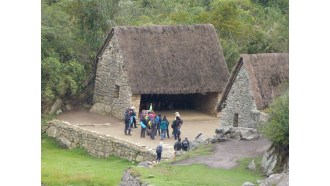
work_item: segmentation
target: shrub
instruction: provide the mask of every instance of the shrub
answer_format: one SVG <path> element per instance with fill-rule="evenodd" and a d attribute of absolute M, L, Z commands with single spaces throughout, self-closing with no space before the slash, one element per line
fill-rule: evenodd
<path fill-rule="evenodd" d="M 277 171 L 282 171 L 284 167 L 288 162 L 289 154 L 289 93 L 290 92 L 286 91 L 272 103 L 267 111 L 269 114 L 269 119 L 266 123 L 262 125 L 261 132 L 264 136 L 268 138 L 272 143 L 272 144 L 269 150 L 275 155 L 277 156 L 277 162 L 276 167 Z"/>

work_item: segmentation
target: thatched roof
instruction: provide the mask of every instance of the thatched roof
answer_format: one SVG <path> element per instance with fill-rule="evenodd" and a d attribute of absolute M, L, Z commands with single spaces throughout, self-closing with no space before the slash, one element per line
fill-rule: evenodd
<path fill-rule="evenodd" d="M 240 69 L 244 66 L 247 71 L 248 78 L 251 85 L 253 96 L 256 102 L 256 107 L 260 110 L 266 107 L 278 96 L 283 92 L 284 88 L 280 86 L 284 84 L 289 82 L 289 53 L 266 53 L 264 54 L 243 54 L 238 61 L 235 66 L 226 87 L 219 104 L 218 109 L 220 111 L 223 103 L 227 98 L 227 96 L 231 88 Z"/>
<path fill-rule="evenodd" d="M 199 24 L 201 25 L 177 26 L 150 26 L 140 27 L 124 26 L 114 27 L 108 38 L 116 37 L 123 56 L 125 67 L 128 71 L 129 81 L 133 94 L 182 94 L 195 93 L 218 92 L 223 91 L 230 74 L 229 73 L 215 29 L 212 24 Z"/>

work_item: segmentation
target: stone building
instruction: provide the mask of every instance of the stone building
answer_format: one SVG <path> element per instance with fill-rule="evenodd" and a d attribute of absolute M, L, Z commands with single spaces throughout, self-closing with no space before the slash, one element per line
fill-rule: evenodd
<path fill-rule="evenodd" d="M 227 83 L 218 107 L 218 111 L 221 112 L 220 123 L 221 126 L 229 126 L 251 128 L 256 128 L 256 124 L 260 121 L 265 120 L 268 116 L 261 111 L 269 106 L 268 105 L 288 87 L 289 75 L 289 57 L 288 53 L 268 53 L 264 54 L 252 54 L 248 55 L 246 54 L 242 55 L 236 64 Z"/>
<path fill-rule="evenodd" d="M 217 107 L 229 76 L 230 76 L 215 29 L 212 24 L 199 24 L 197 25 L 163 26 L 146 26 L 142 27 L 124 26 L 114 27 L 109 34 L 97 56 L 97 69 L 95 83 L 93 100 L 94 104 L 91 110 L 93 112 L 110 114 L 118 118 L 122 119 L 124 110 L 130 106 L 134 106 L 137 110 L 148 109 L 151 103 L 154 110 L 179 109 L 190 109 L 197 110 L 214 115 L 217 113 Z"/>

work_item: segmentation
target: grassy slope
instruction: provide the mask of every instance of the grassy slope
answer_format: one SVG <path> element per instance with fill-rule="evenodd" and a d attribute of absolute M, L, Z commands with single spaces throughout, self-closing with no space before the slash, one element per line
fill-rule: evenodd
<path fill-rule="evenodd" d="M 241 186 L 244 182 L 248 181 L 256 184 L 256 180 L 260 180 L 263 179 L 261 171 L 250 171 L 246 168 L 252 159 L 253 158 L 248 158 L 240 161 L 240 165 L 234 168 L 229 170 L 218 168 L 211 168 L 205 165 L 201 164 L 197 164 L 186 166 L 179 166 L 181 165 L 174 166 L 165 162 L 160 164 L 152 169 L 134 168 L 134 172 L 141 176 L 144 181 L 156 186 L 163 186 L 169 185 L 173 186 L 178 185 L 196 185 L 233 186 Z M 183 159 L 196 156 L 204 155 L 208 155 L 213 149 L 213 145 L 208 145 L 197 149 L 195 152 L 191 151 L 182 157 L 178 157 L 177 159 Z M 256 158 L 254 158 L 256 163 L 256 167 L 260 167 L 261 156 Z"/>
<path fill-rule="evenodd" d="M 241 161 L 238 167 L 228 170 L 217 168 L 211 168 L 201 164 L 185 166 L 175 166 L 167 162 L 162 163 L 156 166 L 152 169 L 140 168 L 125 160 L 112 157 L 108 159 L 101 159 L 89 156 L 84 150 L 80 149 L 67 150 L 59 148 L 55 141 L 46 137 L 42 137 L 42 182 L 48 186 L 66 185 L 77 186 L 87 186 L 118 185 L 124 170 L 132 166 L 136 173 L 139 174 L 144 181 L 156 186 L 169 185 L 173 186 L 178 185 L 212 185 L 239 186 L 248 181 L 255 184 L 257 179 L 263 179 L 259 171 L 249 171 L 246 168 L 251 159 L 246 159 Z M 177 159 L 209 154 L 213 149 L 212 145 L 208 145 L 195 151 L 190 151 L 185 155 Z M 261 156 L 254 161 L 260 163 Z"/>
<path fill-rule="evenodd" d="M 42 182 L 48 186 L 66 185 L 77 186 L 87 186 L 118 185 L 120 181 L 123 171 L 129 167 L 135 165 L 125 160 L 113 157 L 106 159 L 101 159 L 92 157 L 88 155 L 84 150 L 80 149 L 68 150 L 59 148 L 55 141 L 49 138 L 43 137 L 41 143 L 42 141 L 42 154 L 41 158 L 42 166 Z"/>

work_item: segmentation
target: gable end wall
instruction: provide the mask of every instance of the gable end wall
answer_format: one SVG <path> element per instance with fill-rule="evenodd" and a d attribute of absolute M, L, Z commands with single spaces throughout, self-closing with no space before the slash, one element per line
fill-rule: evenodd
<path fill-rule="evenodd" d="M 239 114 L 238 115 L 238 127 L 256 128 L 256 122 L 253 117 L 256 110 L 256 105 L 252 95 L 251 86 L 247 75 L 247 71 L 245 70 L 244 66 L 242 66 L 229 92 L 225 101 L 225 106 L 222 110 L 221 114 L 220 123 L 221 127 L 224 126 L 233 126 L 235 113 Z"/>
<path fill-rule="evenodd" d="M 94 112 L 104 114 L 110 114 L 119 119 L 123 119 L 125 109 L 131 106 L 132 95 L 131 90 L 128 84 L 128 80 L 127 71 L 123 61 L 123 57 L 119 48 L 117 39 L 114 35 L 111 39 L 108 45 L 104 51 L 98 64 L 96 75 L 94 93 L 93 102 L 94 100 L 94 105 L 92 109 Z M 116 93 L 116 86 L 119 86 L 119 94 Z"/>

